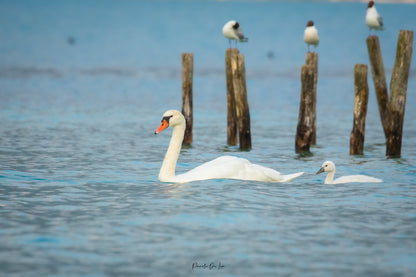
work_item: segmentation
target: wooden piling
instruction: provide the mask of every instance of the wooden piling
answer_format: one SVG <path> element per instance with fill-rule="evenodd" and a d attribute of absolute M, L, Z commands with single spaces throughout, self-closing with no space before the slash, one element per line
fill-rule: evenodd
<path fill-rule="evenodd" d="M 390 99 L 389 99 L 385 77 L 379 41 L 377 36 L 371 36 L 367 38 L 367 44 L 373 77 L 380 115 L 386 139 L 386 156 L 399 156 L 401 153 L 401 148 L 403 125 L 407 90 L 407 86 L 411 60 L 413 43 L 413 31 L 407 31 L 401 30 L 399 35 L 396 53 L 396 58 L 390 84 Z"/>
<path fill-rule="evenodd" d="M 318 70 L 318 53 L 314 52 L 315 53 L 309 52 L 308 52 L 306 56 L 305 63 L 307 65 L 309 65 L 313 66 L 314 74 L 314 83 L 312 93 L 312 130 L 311 141 L 311 145 L 316 145 L 316 106 L 317 90 Z"/>
<path fill-rule="evenodd" d="M 227 98 L 227 144 L 233 146 L 237 145 L 238 141 L 237 132 L 237 121 L 236 108 L 234 92 L 232 73 L 232 69 L 231 62 L 232 56 L 235 56 L 239 54 L 239 49 L 232 49 L 230 48 L 226 50 L 226 56 L 225 60 L 226 68 L 226 76 Z"/>
<path fill-rule="evenodd" d="M 186 120 L 186 126 L 183 144 L 191 144 L 193 139 L 192 131 L 193 127 L 193 53 L 182 53 L 182 113 Z"/>
<path fill-rule="evenodd" d="M 367 46 L 370 60 L 371 68 L 372 75 L 375 88 L 380 116 L 385 136 L 387 137 L 388 133 L 389 112 L 388 111 L 388 93 L 386 81 L 385 77 L 383 61 L 378 36 L 369 36 L 367 39 Z"/>
<path fill-rule="evenodd" d="M 407 91 L 407 87 L 411 61 L 413 42 L 413 31 L 408 31 L 400 30 L 397 46 L 395 63 L 394 65 L 390 83 L 390 97 L 388 105 L 389 117 L 388 135 L 386 139 L 386 155 L 391 156 L 397 156 L 401 154 L 401 150 L 403 126 Z"/>
<path fill-rule="evenodd" d="M 303 65 L 301 69 L 301 95 L 298 122 L 295 141 L 295 149 L 296 153 L 301 153 L 309 151 L 312 139 L 313 127 L 313 91 L 315 75 L 315 69 L 313 65 Z"/>
<path fill-rule="evenodd" d="M 251 141 L 250 115 L 247 97 L 246 79 L 245 75 L 246 73 L 245 69 L 244 54 L 238 54 L 236 55 L 232 55 L 231 61 L 232 75 L 234 93 L 236 108 L 237 122 L 237 126 L 239 133 L 239 137 L 240 149 L 245 150 L 250 150 L 252 146 Z"/>
<path fill-rule="evenodd" d="M 367 109 L 369 90 L 367 79 L 367 75 L 368 69 L 367 65 L 361 64 L 356 64 L 354 72 L 354 94 L 355 96 L 354 113 L 353 129 L 351 133 L 350 140 L 350 155 L 361 155 L 363 154 L 365 134 L 365 123 L 366 119 Z"/>

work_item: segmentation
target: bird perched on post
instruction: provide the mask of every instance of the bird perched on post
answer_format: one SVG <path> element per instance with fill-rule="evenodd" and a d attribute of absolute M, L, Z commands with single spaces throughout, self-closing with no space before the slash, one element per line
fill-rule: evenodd
<path fill-rule="evenodd" d="M 246 42 L 249 40 L 244 35 L 243 31 L 240 27 L 239 23 L 237 21 L 231 20 L 225 24 L 222 30 L 224 36 L 228 39 L 229 39 L 230 49 L 231 47 L 231 40 L 235 40 L 235 47 L 237 47 L 237 41 L 240 42 Z"/>
<path fill-rule="evenodd" d="M 365 18 L 366 24 L 370 30 L 370 34 L 371 36 L 371 31 L 372 29 L 377 30 L 382 30 L 384 29 L 382 17 L 378 14 L 377 10 L 376 10 L 374 1 L 369 1 L 368 3 L 366 15 L 366 20 Z"/>
<path fill-rule="evenodd" d="M 304 40 L 306 44 L 307 42 L 308 48 L 308 52 L 310 52 L 309 46 L 312 45 L 314 45 L 314 49 L 316 48 L 319 43 L 319 36 L 318 31 L 314 25 L 314 23 L 311 19 L 309 22 L 308 20 L 304 33 Z"/>

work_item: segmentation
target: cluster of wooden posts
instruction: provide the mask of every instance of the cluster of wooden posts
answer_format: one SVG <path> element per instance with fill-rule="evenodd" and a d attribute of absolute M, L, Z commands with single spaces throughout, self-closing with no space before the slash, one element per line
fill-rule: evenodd
<path fill-rule="evenodd" d="M 368 36 L 367 44 L 373 80 L 378 103 L 378 106 L 386 140 L 386 156 L 401 156 L 401 149 L 405 106 L 413 43 L 413 31 L 406 31 L 402 30 L 399 34 L 396 53 L 396 58 L 390 82 L 390 96 L 387 87 L 379 40 L 377 36 Z M 227 49 L 226 54 L 227 116 L 227 144 L 236 145 L 240 141 L 240 149 L 245 150 L 251 149 L 250 114 L 247 98 L 247 93 L 245 73 L 244 55 L 240 54 L 238 49 Z M 306 61 L 301 70 L 301 95 L 298 122 L 295 140 L 295 149 L 296 153 L 310 152 L 310 146 L 316 144 L 316 103 L 318 72 L 318 54 L 307 52 Z M 354 71 L 354 89 L 355 97 L 353 127 L 350 138 L 350 155 L 362 155 L 364 148 L 365 126 L 369 89 L 367 81 L 368 66 L 364 64 L 356 64 Z M 192 143 L 192 90 L 193 68 L 193 53 L 182 53 L 182 82 L 183 86 L 182 103 L 182 110 L 187 122 L 184 143 L 188 144 Z"/>
<path fill-rule="evenodd" d="M 381 120 L 383 127 L 386 140 L 386 156 L 397 156 L 401 155 L 401 149 L 404 117 L 408 79 L 412 54 L 413 36 L 413 31 L 400 31 L 398 40 L 395 64 L 393 70 L 390 83 L 390 97 L 389 97 L 387 88 L 381 51 L 379 40 L 377 36 L 369 36 L 367 39 L 367 44 L 373 79 Z M 316 143 L 316 87 L 318 71 L 318 57 L 316 53 L 307 53 L 306 64 L 302 66 L 301 77 L 302 84 L 300 109 L 299 114 L 295 145 L 297 153 L 301 153 L 309 150 L 310 146 Z M 353 127 L 350 138 L 350 155 L 362 155 L 364 148 L 365 126 L 369 89 L 367 81 L 367 76 L 368 66 L 364 64 L 356 64 L 354 71 L 354 89 L 355 97 Z"/>

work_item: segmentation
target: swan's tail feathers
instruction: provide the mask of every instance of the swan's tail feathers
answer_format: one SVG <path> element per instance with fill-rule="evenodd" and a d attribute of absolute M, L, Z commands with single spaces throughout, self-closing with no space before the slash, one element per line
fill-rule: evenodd
<path fill-rule="evenodd" d="M 305 173 L 303 172 L 299 172 L 297 173 L 285 175 L 280 176 L 282 177 L 281 183 L 282 182 L 288 182 L 292 181 L 297 178 L 301 176 L 301 175 Z"/>

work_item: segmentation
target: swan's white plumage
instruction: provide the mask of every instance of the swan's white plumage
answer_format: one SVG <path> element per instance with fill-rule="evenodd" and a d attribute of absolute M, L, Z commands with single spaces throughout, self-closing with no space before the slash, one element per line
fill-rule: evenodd
<path fill-rule="evenodd" d="M 324 172 L 328 172 L 327 176 L 325 180 L 325 184 L 333 184 L 350 183 L 357 182 L 361 183 L 376 182 L 382 182 L 382 180 L 380 179 L 364 175 L 352 175 L 340 177 L 334 180 L 335 170 L 335 164 L 331 161 L 327 161 L 322 164 L 322 166 L 320 169 L 316 174 L 318 174 Z"/>
<path fill-rule="evenodd" d="M 257 181 L 270 182 L 286 182 L 291 181 L 304 173 L 302 172 L 286 175 L 282 175 L 277 171 L 260 165 L 254 164 L 243 158 L 231 156 L 222 156 L 201 165 L 183 174 L 175 175 L 175 169 L 183 139 L 185 128 L 185 120 L 183 116 L 179 111 L 173 110 L 169 110 L 163 115 L 162 124 L 165 119 L 169 121 L 167 126 L 173 126 L 172 137 L 164 160 L 159 175 L 159 180 L 163 182 L 185 183 L 195 181 L 211 179 L 233 179 Z M 156 133 L 158 133 L 167 127 L 159 127 Z"/>

